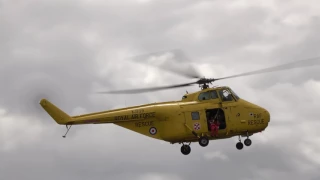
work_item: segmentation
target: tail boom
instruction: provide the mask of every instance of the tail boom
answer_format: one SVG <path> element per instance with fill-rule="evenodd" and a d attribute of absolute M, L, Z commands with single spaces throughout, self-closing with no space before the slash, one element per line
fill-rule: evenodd
<path fill-rule="evenodd" d="M 43 108 L 57 123 L 61 125 L 65 125 L 74 120 L 73 119 L 72 117 L 71 117 L 60 109 L 53 104 L 47 100 L 46 99 L 42 99 L 40 102 L 40 104 Z"/>
<path fill-rule="evenodd" d="M 147 118 L 154 118 L 155 116 L 155 112 L 151 112 L 147 113 L 147 116 L 131 116 L 130 114 L 132 110 L 130 109 L 123 109 L 114 111 L 97 113 L 85 114 L 77 116 L 70 116 L 66 113 L 47 100 L 43 98 L 40 102 L 40 104 L 43 108 L 58 124 L 63 125 L 70 125 L 91 124 L 112 123 L 122 122 L 133 121 L 137 121 L 144 120 Z"/>

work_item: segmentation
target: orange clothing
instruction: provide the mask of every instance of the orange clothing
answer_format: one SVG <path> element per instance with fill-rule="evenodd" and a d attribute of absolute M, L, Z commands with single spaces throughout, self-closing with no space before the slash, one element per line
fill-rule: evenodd
<path fill-rule="evenodd" d="M 215 122 L 211 124 L 211 135 L 213 136 L 217 136 L 218 134 L 219 127 L 220 123 L 216 121 Z"/>

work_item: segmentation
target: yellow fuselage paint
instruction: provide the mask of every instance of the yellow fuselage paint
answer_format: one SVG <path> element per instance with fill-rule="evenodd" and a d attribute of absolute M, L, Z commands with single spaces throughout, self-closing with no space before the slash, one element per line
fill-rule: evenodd
<path fill-rule="evenodd" d="M 137 121 L 120 122 L 115 124 L 131 130 L 138 133 L 154 138 L 170 142 L 172 143 L 188 141 L 192 142 L 197 141 L 198 138 L 191 132 L 193 131 L 199 135 L 204 134 L 210 137 L 210 132 L 208 129 L 207 120 L 205 116 L 205 109 L 222 107 L 216 103 L 204 102 L 171 102 L 173 103 L 153 104 L 140 107 L 137 109 L 142 109 L 147 112 L 155 112 L 155 117 Z M 268 112 L 264 109 L 246 101 L 241 99 L 237 102 L 231 103 L 222 106 L 226 119 L 226 129 L 218 131 L 218 138 L 229 138 L 238 135 L 246 135 L 247 130 L 251 134 L 263 131 L 268 125 L 270 117 Z M 190 117 L 192 112 L 200 110 L 200 120 L 192 120 Z M 153 135 L 149 132 L 151 127 L 155 127 L 157 130 L 157 134 Z M 195 122 L 200 124 L 200 129 L 195 131 L 194 127 Z M 130 116 L 130 109 L 126 115 Z M 260 118 L 256 116 L 260 114 Z M 240 116 L 237 116 L 238 112 Z M 209 139 L 215 139 L 214 137 Z"/>
<path fill-rule="evenodd" d="M 117 125 L 141 134 L 153 138 L 166 141 L 171 143 L 188 142 L 198 141 L 198 136 L 206 135 L 211 139 L 218 139 L 229 138 L 238 135 L 251 135 L 255 133 L 263 131 L 267 127 L 270 120 L 270 115 L 268 111 L 261 107 L 237 97 L 233 94 L 233 100 L 223 101 L 221 93 L 217 98 L 204 100 L 199 99 L 201 94 L 214 91 L 219 92 L 230 89 L 227 87 L 220 87 L 218 88 L 210 88 L 190 94 L 186 94 L 181 101 L 176 101 L 148 104 L 139 106 L 135 106 L 107 111 L 87 114 L 72 117 L 66 114 L 62 111 L 46 100 L 42 100 L 40 103 L 50 116 L 60 124 L 78 125 L 83 124 L 90 124 L 113 123 Z M 206 114 L 208 109 L 219 109 L 224 112 L 225 123 L 226 127 L 218 131 L 218 137 L 211 137 Z M 192 113 L 198 114 L 197 119 L 192 118 Z"/>

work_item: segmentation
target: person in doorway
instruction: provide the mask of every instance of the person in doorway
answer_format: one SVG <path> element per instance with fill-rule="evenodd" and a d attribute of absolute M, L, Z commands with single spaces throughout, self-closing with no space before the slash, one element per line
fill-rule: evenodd
<path fill-rule="evenodd" d="M 217 137 L 218 136 L 218 132 L 220 124 L 218 120 L 216 119 L 215 118 L 211 124 L 211 136 Z"/>

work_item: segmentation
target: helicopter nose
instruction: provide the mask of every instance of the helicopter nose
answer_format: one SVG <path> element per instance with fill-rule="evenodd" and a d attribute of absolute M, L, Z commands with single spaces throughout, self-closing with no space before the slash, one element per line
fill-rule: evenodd
<path fill-rule="evenodd" d="M 264 114 L 266 122 L 270 122 L 270 113 L 266 110 L 264 108 Z"/>

